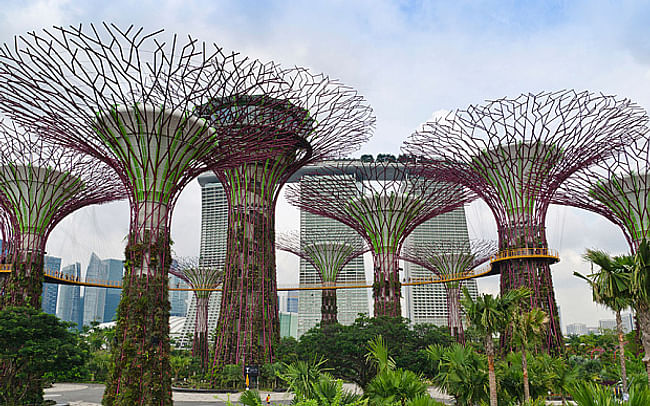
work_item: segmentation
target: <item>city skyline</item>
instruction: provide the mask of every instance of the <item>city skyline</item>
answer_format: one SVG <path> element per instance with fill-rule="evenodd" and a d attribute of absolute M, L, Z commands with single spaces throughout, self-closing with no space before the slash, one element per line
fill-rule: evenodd
<path fill-rule="evenodd" d="M 277 1 L 253 8 L 249 2 L 224 2 L 156 3 L 144 2 L 129 6 L 130 14 L 123 15 L 124 4 L 118 1 L 97 6 L 73 1 L 34 1 L 7 5 L 0 19 L 3 23 L 0 34 L 5 42 L 12 42 L 13 35 L 54 24 L 111 21 L 124 25 L 133 24 L 153 28 L 164 27 L 170 32 L 193 35 L 261 60 L 275 59 L 288 67 L 297 64 L 330 74 L 359 89 L 366 96 L 378 115 L 377 132 L 360 153 L 388 152 L 398 155 L 401 142 L 436 111 L 463 108 L 472 103 L 528 92 L 568 88 L 587 89 L 630 98 L 650 109 L 650 53 L 644 40 L 649 29 L 645 23 L 650 13 L 649 6 L 600 2 L 562 2 L 528 3 L 526 8 L 511 2 L 486 2 L 479 4 L 404 3 L 381 1 L 350 4 L 310 3 L 310 11 L 300 7 L 287 8 Z M 628 252 L 623 235 L 617 228 L 600 217 L 576 209 L 552 207 L 548 215 L 549 247 L 560 250 L 561 262 L 551 267 L 559 305 L 564 309 L 563 324 L 586 320 L 593 324 L 610 313 L 594 305 L 587 284 L 571 276 L 573 271 L 589 272 L 589 265 L 580 258 L 586 248 L 600 248 L 615 254 Z M 103 257 L 122 258 L 128 220 L 128 205 L 122 202 L 76 212 L 55 229 L 47 246 L 48 254 L 63 258 L 63 265 L 81 260 L 83 272 L 91 250 Z M 198 255 L 199 242 L 200 187 L 193 181 L 180 197 L 172 226 L 173 249 L 181 256 Z M 471 238 L 495 239 L 496 231 L 489 212 L 481 201 L 466 208 Z M 297 230 L 297 214 L 280 198 L 278 210 L 278 230 Z M 297 282 L 296 260 L 278 253 L 278 269 L 282 283 Z M 479 280 L 482 292 L 498 293 L 498 276 Z M 218 17 L 225 23 L 215 27 L 213 21 Z"/>

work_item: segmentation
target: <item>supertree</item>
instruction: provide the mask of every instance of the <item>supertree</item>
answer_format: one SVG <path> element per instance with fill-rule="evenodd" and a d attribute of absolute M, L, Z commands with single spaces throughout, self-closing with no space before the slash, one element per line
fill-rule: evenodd
<path fill-rule="evenodd" d="M 339 274 L 348 263 L 368 250 L 360 240 L 358 236 L 352 235 L 348 232 L 314 232 L 301 238 L 298 233 L 288 233 L 280 235 L 276 244 L 276 248 L 293 254 L 303 259 L 315 269 L 323 285 L 321 301 L 321 325 L 337 323 L 337 299 L 336 284 Z"/>
<path fill-rule="evenodd" d="M 0 204 L 3 215 L 3 262 L 11 263 L 11 272 L 3 285 L 2 307 L 17 306 L 27 306 L 40 310 L 44 276 L 44 256 L 47 239 L 54 227 L 69 214 L 87 205 L 102 203 L 126 197 L 120 183 L 112 169 L 105 164 L 90 157 L 46 144 L 35 138 L 34 133 L 18 126 L 0 122 Z M 0 363 L 0 390 L 5 391 L 4 385 L 21 385 L 29 395 L 24 401 L 35 404 L 43 401 L 41 377 L 29 374 L 18 383 L 8 378 L 12 373 L 4 363 Z"/>
<path fill-rule="evenodd" d="M 223 266 L 215 265 L 204 265 L 195 257 L 178 257 L 170 269 L 170 273 L 185 281 L 193 290 L 196 301 L 196 319 L 192 351 L 193 356 L 200 358 L 202 367 L 205 371 L 209 365 L 209 342 L 208 319 L 208 309 L 210 297 L 212 293 L 222 281 L 223 275 Z"/>
<path fill-rule="evenodd" d="M 650 162 L 650 140 L 647 135 L 633 143 L 621 153 L 611 159 L 597 164 L 578 172 L 572 176 L 562 185 L 553 198 L 553 203 L 577 207 L 602 215 L 621 229 L 627 241 L 631 255 L 636 254 L 640 244 L 650 237 Z M 634 305 L 642 334 L 641 341 L 646 354 L 650 354 L 650 308 L 645 301 L 639 301 Z M 644 360 L 647 370 L 650 371 L 650 358 L 646 356 Z"/>
<path fill-rule="evenodd" d="M 12 124 L 0 123 L 0 204 L 5 214 L 4 219 L 8 224 L 3 228 L 3 243 L 10 247 L 11 256 L 6 261 L 12 263 L 12 273 L 7 283 L 3 302 L 3 306 L 30 306 L 40 310 L 43 278 L 43 264 L 46 241 L 53 228 L 65 217 L 76 210 L 85 206 L 126 198 L 125 193 L 113 170 L 105 164 L 86 155 L 75 153 L 60 147 L 45 144 L 30 131 Z"/>
<path fill-rule="evenodd" d="M 545 221 L 548 205 L 557 188 L 573 173 L 609 156 L 636 137 L 646 120 L 645 112 L 629 100 L 585 92 L 561 91 L 553 93 L 524 94 L 514 99 L 501 99 L 455 111 L 426 124 L 410 138 L 403 149 L 408 153 L 422 157 L 427 163 L 427 172 L 470 188 L 488 204 L 497 222 L 500 260 L 496 265 L 501 275 L 501 292 L 524 286 L 533 290 L 529 305 L 542 308 L 550 317 L 544 347 L 552 351 L 562 351 L 562 341 L 549 264 L 559 259 L 549 255 L 545 229 Z"/>
<path fill-rule="evenodd" d="M 124 286 L 118 312 L 116 343 L 113 347 L 113 366 L 104 397 L 104 404 L 150 404 L 171 405 L 171 375 L 169 365 L 169 308 L 167 275 L 171 260 L 169 231 L 173 207 L 180 192 L 188 182 L 200 173 L 218 165 L 236 165 L 249 159 L 260 159 L 267 154 L 266 142 L 257 131 L 241 132 L 236 127 L 248 117 L 245 111 L 235 120 L 228 112 L 212 111 L 214 121 L 220 121 L 220 128 L 216 129 L 194 114 L 196 108 L 215 100 L 235 99 L 247 95 L 268 95 L 272 99 L 280 91 L 285 94 L 281 71 L 274 64 L 264 64 L 224 52 L 221 48 L 207 46 L 190 37 L 183 43 L 175 36 L 165 37 L 162 31 L 150 33 L 131 27 L 123 30 L 113 25 L 57 27 L 17 37 L 12 44 L 5 44 L 0 50 L 0 108 L 13 118 L 27 125 L 39 125 L 42 136 L 67 148 L 87 153 L 106 163 L 116 171 L 128 196 L 131 208 L 130 227 L 126 249 Z M 276 117 L 267 117 L 271 125 Z M 275 146 L 283 140 L 272 140 Z"/>
<path fill-rule="evenodd" d="M 401 284 L 399 280 L 399 254 L 405 239 L 418 225 L 431 218 L 459 207 L 473 199 L 474 195 L 456 185 L 416 176 L 401 163 L 385 162 L 366 162 L 354 161 L 336 163 L 314 168 L 312 172 L 305 171 L 301 183 L 288 187 L 287 196 L 290 203 L 308 212 L 334 219 L 356 230 L 368 244 L 374 260 L 374 278 L 373 291 L 375 315 L 401 316 Z"/>
<path fill-rule="evenodd" d="M 342 157 L 355 149 L 371 135 L 375 120 L 371 109 L 357 92 L 322 74 L 312 74 L 307 69 L 297 68 L 285 74 L 285 79 L 291 90 L 278 99 L 258 96 L 214 100 L 203 107 L 201 113 L 217 127 L 221 124 L 213 118 L 214 112 L 229 112 L 229 117 L 237 117 L 244 112 L 258 112 L 260 117 L 271 116 L 280 119 L 281 123 L 263 124 L 260 138 L 266 140 L 283 140 L 282 148 L 269 148 L 270 157 L 229 169 L 215 170 L 215 174 L 224 187 L 229 205 L 227 248 L 222 300 L 215 336 L 215 365 L 234 364 L 258 364 L 273 361 L 273 349 L 279 340 L 279 324 L 275 259 L 275 205 L 281 188 L 294 173 L 304 165 L 325 159 Z M 246 133 L 260 126 L 260 121 L 254 118 L 239 125 L 239 131 Z"/>
<path fill-rule="evenodd" d="M 413 244 L 406 244 L 400 256 L 404 260 L 411 262 L 435 274 L 442 280 L 466 277 L 474 268 L 490 259 L 497 251 L 496 241 L 484 240 L 475 240 L 445 239 L 436 241 L 430 240 Z M 443 282 L 447 298 L 447 321 L 451 336 L 456 338 L 459 343 L 465 343 L 464 332 L 461 315 L 460 295 L 462 283 L 458 281 Z"/>

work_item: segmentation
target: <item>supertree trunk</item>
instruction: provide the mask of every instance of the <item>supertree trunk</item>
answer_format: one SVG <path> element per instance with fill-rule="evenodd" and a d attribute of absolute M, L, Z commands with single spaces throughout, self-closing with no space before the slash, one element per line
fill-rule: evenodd
<path fill-rule="evenodd" d="M 337 315 L 338 311 L 337 304 L 337 294 L 336 289 L 322 289 L 321 320 L 321 326 L 334 324 L 338 322 Z M 322 284 L 325 286 L 334 286 L 334 283 L 330 282 L 326 282 Z"/>
<path fill-rule="evenodd" d="M 502 295 L 511 290 L 523 287 L 529 288 L 532 292 L 528 306 L 542 309 L 548 316 L 546 335 L 543 346 L 547 351 L 560 352 L 563 348 L 563 339 L 559 324 L 559 317 L 555 298 L 549 260 L 542 258 L 525 257 L 505 260 L 499 263 L 501 276 L 500 281 L 500 290 Z M 533 227 L 504 227 L 499 230 L 500 240 L 500 251 L 526 249 L 531 255 L 540 254 L 547 251 L 548 246 L 543 225 Z M 506 351 L 511 345 L 510 332 L 506 332 L 501 339 L 502 349 Z"/>
<path fill-rule="evenodd" d="M 228 241 L 221 308 L 216 330 L 215 349 L 215 365 L 244 363 L 245 364 L 260 364 L 273 361 L 273 352 L 275 344 L 279 341 L 279 328 L 275 260 L 275 194 L 269 191 L 275 187 L 268 188 L 263 175 L 268 169 L 259 164 L 232 170 L 225 173 L 229 180 L 231 209 L 229 214 Z"/>
<path fill-rule="evenodd" d="M 40 248 L 42 239 L 35 235 L 28 235 L 28 238 L 24 238 L 22 242 L 29 242 L 18 248 L 12 257 L 12 272 L 5 282 L 4 291 L 1 302 L 3 308 L 10 306 L 16 307 L 21 306 L 28 306 L 38 310 L 41 310 L 41 298 L 43 282 L 44 260 L 44 251 Z"/>
<path fill-rule="evenodd" d="M 192 355 L 199 358 L 201 361 L 201 366 L 204 371 L 206 371 L 209 365 L 209 353 L 208 320 L 208 310 L 210 294 L 206 295 L 205 292 L 197 292 L 196 317 L 196 325 L 194 333 L 194 337 L 192 351 Z"/>
<path fill-rule="evenodd" d="M 155 202 L 145 202 L 136 205 L 135 215 L 125 253 L 125 272 L 122 296 L 117 312 L 116 341 L 112 351 L 115 364 L 112 368 L 103 400 L 103 405 L 172 405 L 169 331 L 168 273 L 171 262 L 170 241 L 167 217 L 168 215 L 167 205 Z"/>
<path fill-rule="evenodd" d="M 399 257 L 395 253 L 383 251 L 379 253 L 373 252 L 373 257 L 375 270 L 373 290 L 374 304 L 374 316 L 380 316 L 401 317 L 401 284 L 399 280 L 399 266 L 398 261 Z"/>
<path fill-rule="evenodd" d="M 448 324 L 450 331 L 450 335 L 455 338 L 458 343 L 465 344 L 465 338 L 461 315 L 460 292 L 460 283 L 447 283 L 445 287 L 447 295 Z"/>

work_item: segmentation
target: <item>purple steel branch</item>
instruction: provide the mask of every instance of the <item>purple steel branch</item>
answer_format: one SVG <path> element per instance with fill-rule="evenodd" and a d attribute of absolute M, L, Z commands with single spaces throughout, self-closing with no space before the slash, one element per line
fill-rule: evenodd
<path fill-rule="evenodd" d="M 374 265 L 374 283 L 373 290 L 375 315 L 401 316 L 400 300 L 401 290 L 398 261 L 401 248 L 406 238 L 418 225 L 431 218 L 459 207 L 474 199 L 474 195 L 462 187 L 432 179 L 413 176 L 414 172 L 401 164 L 388 162 L 362 163 L 356 162 L 337 162 L 328 167 L 319 169 L 311 176 L 304 176 L 299 184 L 288 187 L 287 196 L 290 203 L 305 211 L 334 219 L 356 230 L 366 241 L 373 255 Z"/>
<path fill-rule="evenodd" d="M 497 222 L 500 250 L 516 248 L 546 248 L 545 221 L 548 206 L 555 192 L 568 177 L 580 169 L 607 158 L 640 136 L 647 120 L 646 114 L 640 107 L 628 100 L 588 92 L 563 91 L 552 93 L 526 94 L 514 99 L 501 99 L 459 110 L 427 123 L 409 139 L 404 148 L 405 152 L 429 161 L 427 172 L 470 188 L 485 201 L 491 209 Z M 514 259 L 500 263 L 502 292 L 521 286 L 528 286 L 534 291 L 530 304 L 543 308 L 549 315 L 550 321 L 545 345 L 554 350 L 562 349 L 562 339 L 559 327 L 549 264 L 545 260 L 531 259 Z"/>

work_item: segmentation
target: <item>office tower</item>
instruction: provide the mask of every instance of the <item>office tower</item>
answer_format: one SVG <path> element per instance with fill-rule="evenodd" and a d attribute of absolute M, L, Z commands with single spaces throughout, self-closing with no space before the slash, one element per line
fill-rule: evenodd
<path fill-rule="evenodd" d="M 187 300 L 189 291 L 169 291 L 169 299 L 171 307 L 170 312 L 170 316 L 185 317 L 187 312 Z M 169 274 L 169 285 L 170 289 L 177 288 L 186 288 L 189 286 L 183 280 L 174 275 Z"/>
<path fill-rule="evenodd" d="M 338 322 L 345 325 L 352 324 L 360 313 L 369 314 L 368 297 L 368 289 L 338 289 L 337 294 Z M 351 228 L 335 220 L 300 210 L 300 229 L 301 241 L 309 235 L 317 234 L 326 239 L 328 232 L 349 234 L 350 236 L 358 238 L 359 245 L 363 243 L 361 237 Z M 297 333 L 299 337 L 321 321 L 321 306 L 322 302 L 320 290 L 300 290 L 298 297 L 298 322 Z M 348 263 L 340 273 L 337 279 L 338 284 L 366 284 L 363 256 L 359 256 Z M 299 280 L 300 286 L 315 285 L 321 285 L 321 280 L 315 268 L 301 257 Z M 350 175 L 350 198 L 356 198 L 355 194 L 360 188 L 355 185 L 356 179 Z M 319 175 L 303 176 L 300 180 L 301 184 L 315 180 Z"/>
<path fill-rule="evenodd" d="M 588 329 L 585 323 L 573 323 L 571 324 L 567 324 L 566 327 L 566 331 L 568 336 L 573 335 L 579 335 L 577 336 L 589 334 L 588 333 Z"/>
<path fill-rule="evenodd" d="M 117 306 L 119 303 L 121 292 L 117 289 L 90 287 L 85 287 L 84 292 L 84 302 L 83 325 L 90 325 L 92 321 L 103 322 L 112 321 L 115 317 Z M 92 252 L 86 273 L 86 279 L 105 280 L 122 280 L 123 270 L 123 262 L 119 260 L 113 259 L 102 260 L 94 253 Z"/>
<path fill-rule="evenodd" d="M 199 176 L 198 180 L 202 190 L 202 214 L 201 227 L 200 256 L 199 260 L 202 265 L 213 266 L 225 263 L 228 220 L 228 203 L 224 189 L 213 173 L 206 173 Z M 188 296 L 189 301 L 182 335 L 178 342 L 178 347 L 188 347 L 192 344 L 196 321 L 196 299 L 191 291 Z M 212 333 L 215 329 L 218 318 L 221 301 L 221 292 L 215 292 L 210 296 L 208 310 L 208 330 L 210 334 L 210 341 L 213 341 Z"/>
<path fill-rule="evenodd" d="M 105 302 L 102 322 L 107 322 L 115 320 L 117 310 L 121 296 L 121 289 L 117 289 L 107 288 L 105 295 Z M 123 276 L 123 261 L 115 259 L 107 259 L 102 261 L 102 267 L 104 267 L 104 274 L 106 275 L 105 279 L 112 281 L 122 280 Z"/>
<path fill-rule="evenodd" d="M 408 286 L 403 287 L 405 304 L 403 307 L 404 311 L 403 315 L 414 323 L 431 323 L 443 326 L 447 326 L 447 301 L 445 289 L 442 284 L 432 284 L 428 285 Z M 416 228 L 407 239 L 406 244 L 416 244 L 428 241 L 441 241 L 445 240 L 468 241 L 469 239 L 464 207 L 438 216 L 425 222 Z M 432 273 L 417 265 L 404 261 L 404 278 L 407 280 L 415 278 L 428 278 Z M 474 299 L 478 294 L 478 288 L 476 280 L 462 282 Z"/>
<path fill-rule="evenodd" d="M 55 315 L 57 310 L 58 284 L 48 283 L 43 283 L 42 300 L 42 310 L 46 313 Z M 44 256 L 44 268 L 46 271 L 59 272 L 61 265 L 61 258 L 49 256 Z"/>
<path fill-rule="evenodd" d="M 80 286 L 59 285 L 58 300 L 58 306 L 56 314 L 60 319 L 77 324 L 77 328 L 81 330 L 83 323 L 83 307 L 80 295 Z M 69 275 L 73 278 L 81 279 L 81 265 L 78 261 L 77 263 L 62 268 L 62 273 Z"/>

